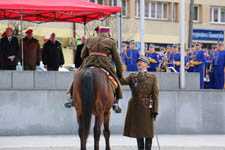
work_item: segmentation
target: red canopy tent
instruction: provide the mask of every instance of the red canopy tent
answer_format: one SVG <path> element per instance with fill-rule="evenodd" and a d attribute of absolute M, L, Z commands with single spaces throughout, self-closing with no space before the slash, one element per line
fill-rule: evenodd
<path fill-rule="evenodd" d="M 70 22 L 85 23 L 89 22 L 93 20 L 97 20 L 103 18 L 108 17 L 109 15 L 121 12 L 121 8 L 119 7 L 114 7 L 101 5 L 90 2 L 83 0 L 1 0 L 0 3 L 0 20 L 21 20 L 21 15 L 22 13 L 23 20 L 42 23 L 43 22 Z"/>
<path fill-rule="evenodd" d="M 85 1 L 87 0 L 0 0 L 0 20 L 21 20 L 21 36 L 22 62 L 23 60 L 23 48 L 22 21 L 28 21 L 40 23 L 47 22 L 71 22 L 84 23 L 84 25 L 89 22 L 94 20 L 98 20 L 102 18 L 105 18 L 113 14 L 121 12 L 121 8 L 117 7 L 105 6 Z"/>

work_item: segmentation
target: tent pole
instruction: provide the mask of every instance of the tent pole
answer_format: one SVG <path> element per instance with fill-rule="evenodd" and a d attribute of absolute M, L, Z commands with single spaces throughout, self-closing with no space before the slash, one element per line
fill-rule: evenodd
<path fill-rule="evenodd" d="M 20 19 L 21 23 L 21 53 L 22 51 L 21 55 L 22 61 L 21 59 L 22 70 L 24 70 L 24 49 L 23 45 L 24 47 L 23 42 L 23 31 L 22 33 L 23 29 L 23 14 L 21 9 L 20 14 L 21 21 Z"/>
<path fill-rule="evenodd" d="M 84 34 L 86 37 L 86 17 L 84 17 Z"/>
<path fill-rule="evenodd" d="M 84 24 L 84 35 L 86 35 L 86 21 Z"/>

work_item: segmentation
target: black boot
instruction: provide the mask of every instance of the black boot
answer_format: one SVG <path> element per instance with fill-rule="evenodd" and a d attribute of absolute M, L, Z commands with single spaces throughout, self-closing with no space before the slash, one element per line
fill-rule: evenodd
<path fill-rule="evenodd" d="M 72 108 L 70 107 L 74 106 L 73 97 L 71 93 L 70 94 L 70 101 L 64 104 L 65 107 L 68 108 Z"/>
<path fill-rule="evenodd" d="M 137 144 L 138 150 L 144 150 L 144 139 L 142 138 L 137 138 Z"/>
<path fill-rule="evenodd" d="M 115 113 L 121 113 L 122 110 L 121 109 L 118 103 L 119 102 L 119 98 L 118 100 L 117 95 L 115 95 L 114 98 L 114 102 L 113 109 Z"/>
<path fill-rule="evenodd" d="M 151 150 L 152 144 L 152 138 L 146 138 L 145 141 L 145 150 Z"/>

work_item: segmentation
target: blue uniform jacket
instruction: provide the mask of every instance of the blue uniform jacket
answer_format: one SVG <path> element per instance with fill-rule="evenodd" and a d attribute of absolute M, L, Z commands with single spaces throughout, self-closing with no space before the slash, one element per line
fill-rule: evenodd
<path fill-rule="evenodd" d="M 180 63 L 180 53 L 175 53 L 174 57 L 174 61 L 177 63 Z M 180 72 L 180 64 L 175 64 L 175 68 L 177 72 Z"/>
<path fill-rule="evenodd" d="M 126 61 L 127 71 L 137 71 L 137 60 L 139 57 L 139 51 L 136 49 L 132 50 L 128 49 L 127 52 L 127 56 L 125 60 L 126 60 L 125 63 Z"/>

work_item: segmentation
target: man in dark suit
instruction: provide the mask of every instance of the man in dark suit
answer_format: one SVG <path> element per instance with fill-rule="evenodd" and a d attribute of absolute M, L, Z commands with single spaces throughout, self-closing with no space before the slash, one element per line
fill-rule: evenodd
<path fill-rule="evenodd" d="M 1 48 L 0 48 L 2 52 L 2 64 L 3 70 L 16 70 L 17 61 L 18 57 L 19 46 L 18 39 L 15 37 L 13 37 L 13 32 L 12 28 L 7 28 L 6 31 L 6 35 L 3 39 L 2 37 L 1 44 Z"/>
<path fill-rule="evenodd" d="M 86 42 L 87 36 L 83 36 L 82 39 L 82 44 L 78 45 L 77 48 L 74 59 L 75 67 L 75 68 L 79 68 L 81 65 L 83 61 L 83 59 L 82 61 L 80 54 L 81 56 L 81 51 L 84 46 L 85 42 Z"/>
<path fill-rule="evenodd" d="M 56 39 L 56 37 L 55 33 L 52 33 L 49 40 L 44 44 L 43 49 L 42 58 L 44 66 L 49 71 L 58 71 L 59 67 L 63 67 L 62 66 L 64 63 L 64 58 L 61 45 Z"/>

